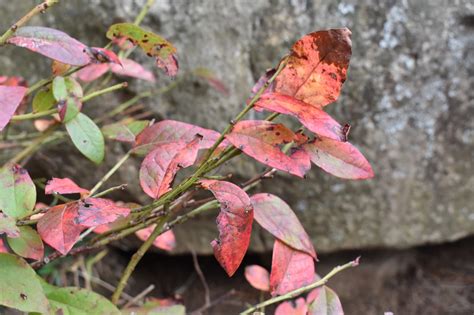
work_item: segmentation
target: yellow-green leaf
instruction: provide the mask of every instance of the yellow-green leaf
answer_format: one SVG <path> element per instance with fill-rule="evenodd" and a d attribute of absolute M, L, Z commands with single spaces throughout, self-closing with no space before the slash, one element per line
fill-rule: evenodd
<path fill-rule="evenodd" d="M 169 42 L 160 36 L 151 32 L 147 31 L 136 25 L 129 23 L 118 23 L 120 24 L 115 24 L 110 27 L 106 35 L 109 39 L 126 38 L 134 44 L 140 46 L 148 56 L 152 56 L 157 58 L 156 61 L 157 66 L 161 68 L 170 76 L 175 76 L 178 69 L 178 64 L 176 56 L 176 48 Z"/>
<path fill-rule="evenodd" d="M 32 102 L 32 104 L 34 112 L 40 112 L 45 111 L 50 109 L 56 105 L 57 103 L 52 92 L 52 88 L 48 88 L 41 90 L 37 93 L 36 94 Z"/>

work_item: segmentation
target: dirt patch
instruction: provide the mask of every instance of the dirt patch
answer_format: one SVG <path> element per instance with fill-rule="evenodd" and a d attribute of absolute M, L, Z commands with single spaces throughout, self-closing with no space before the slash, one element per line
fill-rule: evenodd
<path fill-rule="evenodd" d="M 474 237 L 453 243 L 441 245 L 420 247 L 408 250 L 381 250 L 349 251 L 325 255 L 321 255 L 317 268 L 319 274 L 324 275 L 335 265 L 344 263 L 362 254 L 361 266 L 336 276 L 329 284 L 340 295 L 346 314 L 355 314 L 378 315 L 391 310 L 394 314 L 473 315 L 474 308 Z M 132 296 L 139 293 L 151 284 L 156 286 L 151 296 L 162 297 L 180 297 L 190 312 L 200 308 L 204 302 L 204 290 L 194 267 L 192 256 L 172 256 L 149 253 L 138 267 L 126 291 Z M 215 305 L 205 310 L 202 314 L 237 314 L 249 305 L 259 301 L 260 293 L 249 286 L 243 276 L 243 268 L 240 268 L 236 275 L 229 279 L 212 256 L 199 256 L 198 260 L 210 289 L 210 298 Z M 113 266 L 103 265 L 98 268 L 100 277 L 114 283 L 131 253 L 115 251 L 111 253 L 108 262 L 114 261 Z M 243 265 L 258 263 L 268 268 L 271 264 L 271 254 L 247 255 Z M 273 314 L 273 309 L 268 309 L 266 314 Z"/>

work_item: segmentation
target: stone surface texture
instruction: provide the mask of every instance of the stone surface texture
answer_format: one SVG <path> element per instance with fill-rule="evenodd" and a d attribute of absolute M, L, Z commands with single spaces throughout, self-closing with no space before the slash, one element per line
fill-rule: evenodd
<path fill-rule="evenodd" d="M 351 139 L 372 163 L 376 176 L 372 181 L 344 181 L 330 176 L 315 167 L 305 181 L 282 174 L 266 182 L 258 189 L 278 194 L 292 206 L 313 239 L 316 249 L 322 252 L 373 247 L 403 247 L 454 240 L 474 233 L 474 3 L 469 0 L 330 1 L 314 0 L 231 0 L 185 1 L 157 0 L 143 25 L 167 38 L 177 46 L 182 74 L 199 66 L 211 69 L 229 88 L 230 96 L 221 95 L 199 80 L 191 77 L 167 94 L 143 102 L 157 119 L 172 118 L 219 130 L 241 109 L 253 83 L 267 68 L 274 66 L 295 40 L 307 33 L 327 28 L 348 27 L 352 30 L 353 55 L 347 81 L 339 100 L 327 108 L 340 123 L 351 122 Z M 92 47 L 106 44 L 105 32 L 108 26 L 116 22 L 132 20 L 146 0 L 99 1 L 67 0 L 34 20 L 32 24 L 60 28 Z M 104 165 L 98 170 L 68 146 L 70 154 L 58 154 L 58 148 L 40 152 L 30 164 L 34 174 L 45 176 L 69 176 L 84 186 L 91 186 L 108 169 Z M 0 75 L 21 74 L 31 82 L 49 73 L 49 61 L 18 48 L 6 47 L 0 53 Z M 190 222 L 177 229 L 180 251 L 186 251 L 186 242 L 195 245 L 199 253 L 212 253 L 209 243 L 217 234 L 213 215 Z M 112 183 L 130 182 L 128 193 L 118 197 L 148 201 L 137 185 L 139 160 L 125 164 Z M 0 26 L 2 30 L 31 7 L 34 1 L 0 1 Z M 239 159 L 222 170 L 237 169 L 240 177 L 247 178 L 264 167 L 245 159 Z M 86 105 L 85 112 L 98 114 L 110 110 L 118 100 L 113 97 L 104 97 Z M 251 249 L 258 251 L 271 250 L 273 241 L 270 235 L 256 228 Z M 152 88 L 159 88 L 170 82 L 160 73 L 157 84 L 133 83 L 130 90 L 135 93 Z M 120 145 L 111 145 L 105 165 L 111 165 L 126 149 Z M 138 52 L 131 55 L 153 69 L 152 60 Z M 120 99 L 131 98 L 131 94 L 119 94 Z M 250 118 L 259 118 L 261 114 L 251 114 Z"/>

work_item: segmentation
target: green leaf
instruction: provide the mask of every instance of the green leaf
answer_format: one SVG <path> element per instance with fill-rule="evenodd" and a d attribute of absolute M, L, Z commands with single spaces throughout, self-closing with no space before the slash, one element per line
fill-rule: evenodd
<path fill-rule="evenodd" d="M 344 314 L 341 303 L 338 296 L 333 290 L 326 286 L 321 287 L 317 288 L 310 292 L 307 297 L 308 309 L 308 314 L 313 315 L 318 315 L 322 314 L 329 315 L 342 315 Z"/>
<path fill-rule="evenodd" d="M 0 305 L 17 309 L 26 312 L 32 312 L 49 313 L 48 301 L 45 296 L 43 290 L 34 270 L 21 258 L 11 254 L 0 253 Z"/>
<path fill-rule="evenodd" d="M 74 315 L 105 314 L 110 315 L 121 314 L 114 304 L 113 304 L 104 297 L 94 292 L 84 289 L 73 287 L 58 288 L 47 284 L 42 284 L 47 297 L 53 310 L 53 314 Z"/>
<path fill-rule="evenodd" d="M 103 135 L 97 125 L 88 117 L 79 112 L 75 118 L 65 124 L 67 130 L 74 144 L 79 151 L 88 158 L 95 163 L 98 164 L 102 162 L 104 158 L 104 152 L 105 152 Z"/>
<path fill-rule="evenodd" d="M 17 165 L 8 165 L 0 169 L 0 209 L 10 217 L 17 218 L 21 217 L 27 214 L 34 208 L 36 201 L 36 188 L 26 170 Z"/>
<path fill-rule="evenodd" d="M 67 123 L 76 117 L 82 107 L 80 99 L 83 95 L 83 90 L 79 83 L 75 80 L 69 77 L 65 78 L 58 76 L 53 80 L 52 87 L 52 92 L 55 99 L 59 102 L 58 107 L 59 114 L 61 119 L 63 123 Z"/>
<path fill-rule="evenodd" d="M 157 303 L 151 303 L 149 302 L 144 305 L 140 307 L 129 308 L 122 311 L 122 315 L 186 315 L 186 310 L 183 305 L 161 306 Z"/>
<path fill-rule="evenodd" d="M 70 121 L 75 118 L 80 111 L 82 105 L 79 99 L 74 97 L 67 97 L 65 101 L 61 101 L 58 107 L 60 117 L 63 123 L 66 123 Z"/>
<path fill-rule="evenodd" d="M 14 238 L 7 237 L 8 244 L 13 251 L 20 256 L 25 258 L 29 258 L 37 260 L 41 260 L 44 255 L 44 246 L 42 241 L 38 233 L 32 228 L 28 226 L 19 226 L 20 233 L 20 237 Z"/>
<path fill-rule="evenodd" d="M 132 142 L 132 144 L 135 140 L 135 136 L 133 132 L 125 125 L 122 123 L 118 122 L 116 123 L 115 123 L 103 126 L 102 130 L 103 134 L 107 139 L 120 141 L 125 142 Z"/>
<path fill-rule="evenodd" d="M 64 100 L 68 97 L 68 92 L 65 78 L 60 76 L 56 76 L 58 77 L 55 77 L 52 83 L 52 89 L 54 98 L 58 101 Z"/>
<path fill-rule="evenodd" d="M 4 214 L 0 212 L 0 236 L 5 233 L 8 237 L 13 238 L 20 237 L 20 231 L 18 227 L 17 225 L 16 227 L 16 220 L 13 218 L 9 217 Z"/>
<path fill-rule="evenodd" d="M 48 110 L 55 106 L 58 103 L 55 99 L 51 88 L 46 88 L 48 89 L 41 90 L 37 93 L 36 94 L 32 102 L 32 104 L 34 112 L 40 112 Z"/>
<path fill-rule="evenodd" d="M 127 126 L 132 133 L 136 136 L 147 127 L 150 123 L 150 121 L 146 120 L 136 120 L 138 121 L 134 121 L 128 124 L 127 125 Z"/>

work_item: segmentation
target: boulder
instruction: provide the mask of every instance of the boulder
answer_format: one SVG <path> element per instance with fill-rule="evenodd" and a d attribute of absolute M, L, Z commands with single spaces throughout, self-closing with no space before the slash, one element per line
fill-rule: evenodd
<path fill-rule="evenodd" d="M 352 126 L 350 137 L 373 165 L 376 177 L 369 181 L 346 181 L 335 178 L 314 167 L 305 181 L 281 174 L 257 189 L 276 193 L 291 205 L 313 239 L 317 250 L 327 252 L 336 250 L 375 247 L 408 247 L 421 244 L 451 241 L 474 233 L 474 79 L 474 8 L 469 0 L 450 2 L 440 0 L 426 1 L 386 1 L 364 0 L 331 1 L 279 0 L 179 1 L 159 0 L 152 8 L 143 25 L 167 38 L 177 46 L 182 73 L 186 73 L 197 67 L 207 67 L 229 88 L 230 96 L 222 95 L 194 77 L 186 76 L 170 93 L 142 101 L 157 119 L 170 118 L 222 130 L 241 108 L 255 80 L 268 68 L 274 66 L 295 40 L 307 33 L 327 28 L 348 27 L 352 30 L 353 54 L 347 80 L 341 98 L 327 109 L 341 123 L 350 122 Z M 32 23 L 59 28 L 93 47 L 106 44 L 105 32 L 109 25 L 122 21 L 132 21 L 146 0 L 98 1 L 65 0 L 47 13 L 34 19 Z M 97 170 L 71 148 L 66 156 L 55 148 L 41 154 L 31 163 L 42 176 L 69 176 L 86 186 L 91 186 L 126 149 L 120 144 L 109 149 L 106 164 Z M 3 47 L 0 56 L 0 75 L 21 74 L 32 82 L 49 72 L 49 62 L 19 48 Z M 190 243 L 200 253 L 211 253 L 209 243 L 217 234 L 213 215 L 189 222 L 177 229 L 180 246 L 177 251 L 186 251 Z M 113 183 L 129 182 L 129 193 L 122 198 L 148 201 L 137 185 L 138 160 L 126 164 L 113 179 Z M 0 2 L 0 28 L 4 29 L 28 9 L 31 3 L 27 1 Z M 121 93 L 116 97 L 105 97 L 86 105 L 84 111 L 99 113 L 109 111 L 117 102 L 132 97 Z M 236 170 L 240 178 L 247 178 L 264 167 L 247 159 L 239 159 L 222 170 Z M 252 245 L 254 251 L 272 250 L 271 235 L 256 228 Z M 170 84 L 161 73 L 156 84 L 134 83 L 131 88 L 136 92 Z M 153 69 L 152 60 L 138 52 L 131 56 Z M 249 118 L 260 118 L 261 114 L 251 113 Z"/>

